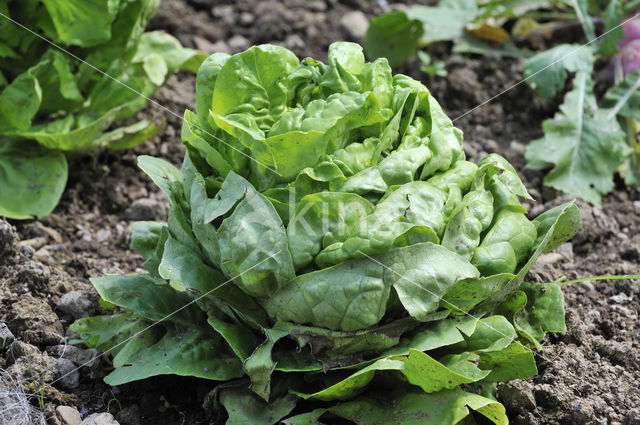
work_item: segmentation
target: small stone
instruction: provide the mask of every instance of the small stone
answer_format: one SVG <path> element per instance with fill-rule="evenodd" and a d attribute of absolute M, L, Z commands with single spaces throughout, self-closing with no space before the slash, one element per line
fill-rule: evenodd
<path fill-rule="evenodd" d="M 4 263 L 6 259 L 8 259 L 13 256 L 14 248 L 14 241 L 16 238 L 15 229 L 7 222 L 4 219 L 0 218 L 0 264 Z"/>
<path fill-rule="evenodd" d="M 232 53 L 237 53 L 246 50 L 250 45 L 250 41 L 246 38 L 241 35 L 235 35 L 228 40 L 228 45 Z"/>
<path fill-rule="evenodd" d="M 38 354 L 31 354 L 18 358 L 15 363 L 7 368 L 9 374 L 24 381 L 31 382 L 38 382 L 38 386 L 42 384 L 42 382 L 51 383 L 56 377 L 57 373 L 54 364 L 54 359 L 45 354 Z"/>
<path fill-rule="evenodd" d="M 556 250 L 557 254 L 558 253 L 570 261 L 573 261 L 573 244 L 569 242 L 560 245 Z"/>
<path fill-rule="evenodd" d="M 159 202 L 151 198 L 143 198 L 135 201 L 125 210 L 125 218 L 129 220 L 139 221 L 142 220 L 152 220 L 158 217 L 159 211 L 163 210 L 163 208 Z"/>
<path fill-rule="evenodd" d="M 26 342 L 36 345 L 56 345 L 60 343 L 63 338 L 64 330 L 59 318 L 52 310 L 46 300 L 33 297 L 29 295 L 23 295 L 20 299 L 9 307 L 9 313 L 6 322 L 8 326 L 17 337 L 21 338 Z"/>
<path fill-rule="evenodd" d="M 297 34 L 293 33 L 295 34 L 288 35 L 284 42 L 283 43 L 283 47 L 284 47 L 290 50 L 301 49 L 305 47 L 305 43 L 303 39 Z"/>
<path fill-rule="evenodd" d="M 248 26 L 252 24 L 253 23 L 255 19 L 253 15 L 248 12 L 244 12 L 240 14 L 239 21 L 240 25 L 244 26 Z"/>
<path fill-rule="evenodd" d="M 96 235 L 96 238 L 98 242 L 102 242 L 106 241 L 111 238 L 112 234 L 110 230 L 105 228 L 98 231 Z"/>
<path fill-rule="evenodd" d="M 215 52 L 213 49 L 213 45 L 210 41 L 203 37 L 196 35 L 193 36 L 193 41 L 197 49 L 202 51 L 208 54 L 211 54 Z M 142 198 L 146 196 L 133 196 L 129 193 L 129 197 L 134 200 Z"/>
<path fill-rule="evenodd" d="M 32 247 L 28 245 L 25 245 L 20 247 L 20 253 L 28 259 L 31 259 L 33 256 L 35 252 L 35 249 Z"/>
<path fill-rule="evenodd" d="M 115 419 L 113 415 L 109 413 L 95 413 L 85 418 L 81 423 L 81 425 L 120 425 Z"/>
<path fill-rule="evenodd" d="M 84 292 L 78 291 L 72 291 L 63 295 L 59 300 L 56 306 L 58 309 L 76 319 L 89 316 L 89 313 L 92 307 L 92 303 Z"/>
<path fill-rule="evenodd" d="M 63 358 L 59 358 L 55 360 L 55 367 L 58 372 L 57 383 L 64 389 L 69 390 L 73 390 L 79 386 L 80 375 L 77 369 L 75 364 L 70 360 Z"/>
<path fill-rule="evenodd" d="M 342 16 L 340 20 L 340 26 L 348 35 L 352 39 L 358 40 L 363 39 L 365 35 L 369 25 L 369 21 L 364 13 L 357 10 L 349 12 Z"/>
<path fill-rule="evenodd" d="M 606 417 L 600 417 L 596 418 L 596 425 L 608 425 L 608 422 Z"/>
<path fill-rule="evenodd" d="M 625 293 L 619 293 L 609 298 L 613 303 L 620 304 L 632 301 L 633 297 L 629 296 Z"/>
<path fill-rule="evenodd" d="M 550 252 L 552 253 L 541 254 L 537 260 L 538 265 L 541 266 L 549 266 L 557 263 L 563 260 L 564 258 L 561 254 L 554 252 Z"/>
<path fill-rule="evenodd" d="M 12 332 L 7 327 L 6 323 L 0 321 L 0 351 L 4 351 L 10 345 L 14 342 L 15 338 Z"/>
<path fill-rule="evenodd" d="M 7 361 L 8 365 L 14 364 L 16 360 L 24 356 L 32 354 L 40 354 L 40 350 L 36 346 L 26 343 L 22 341 L 15 341 L 10 345 L 8 346 L 7 353 Z"/>
<path fill-rule="evenodd" d="M 134 404 L 135 405 L 128 406 L 119 411 L 116 415 L 116 419 L 123 425 L 141 425 L 141 414 L 139 406 Z"/>
<path fill-rule="evenodd" d="M 59 420 L 61 421 L 62 425 L 80 425 L 82 421 L 82 416 L 78 410 L 72 407 L 66 406 L 58 406 L 56 409 L 56 414 Z"/>

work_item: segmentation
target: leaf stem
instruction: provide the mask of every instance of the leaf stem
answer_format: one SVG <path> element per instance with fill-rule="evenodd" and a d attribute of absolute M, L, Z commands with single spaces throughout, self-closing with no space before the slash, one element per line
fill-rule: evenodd
<path fill-rule="evenodd" d="M 577 283 L 590 280 L 613 280 L 636 279 L 640 279 L 640 275 L 606 275 L 604 276 L 592 276 L 573 280 L 567 281 L 557 281 L 556 283 L 561 286 Z"/>

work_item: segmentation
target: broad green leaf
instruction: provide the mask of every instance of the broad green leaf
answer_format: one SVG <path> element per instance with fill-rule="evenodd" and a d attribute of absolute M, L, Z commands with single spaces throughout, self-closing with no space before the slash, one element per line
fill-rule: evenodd
<path fill-rule="evenodd" d="M 93 46 L 111 39 L 111 26 L 118 12 L 120 0 L 42 0 L 52 20 L 59 38 L 64 44 L 86 47 Z"/>
<path fill-rule="evenodd" d="M 520 288 L 527 296 L 527 304 L 522 312 L 516 316 L 516 325 L 519 330 L 523 330 L 529 335 L 539 342 L 542 340 L 546 332 L 553 332 L 566 333 L 564 302 L 563 294 L 560 286 L 554 283 L 549 283 L 541 284 L 524 282 Z"/>
<path fill-rule="evenodd" d="M 624 38 L 624 29 L 620 24 L 623 20 L 624 15 L 623 4 L 623 0 L 610 0 L 603 14 L 604 26 L 604 35 L 600 38 L 600 42 L 598 46 L 599 52 L 606 56 L 611 56 L 618 52 L 618 48 L 617 44 L 620 39 Z"/>
<path fill-rule="evenodd" d="M 135 250 L 141 254 L 144 257 L 148 259 L 154 254 L 157 246 L 160 241 L 162 230 L 165 226 L 164 224 L 151 221 L 139 221 L 134 223 L 131 238 L 131 249 Z"/>
<path fill-rule="evenodd" d="M 422 43 L 429 43 L 452 40 L 462 37 L 464 27 L 479 15 L 479 10 L 474 0 L 444 0 L 439 3 L 437 7 L 423 6 L 413 6 L 405 12 L 410 19 L 416 19 L 422 22 L 424 32 L 421 38 Z"/>
<path fill-rule="evenodd" d="M 158 271 L 161 277 L 168 280 L 172 288 L 179 292 L 183 292 L 187 290 L 192 293 L 203 294 L 208 293 L 218 286 L 224 284 L 226 279 L 221 273 L 203 262 L 198 253 L 193 251 L 189 247 L 184 245 L 170 235 L 165 243 L 162 260 L 158 268 Z"/>
<path fill-rule="evenodd" d="M 379 370 L 389 370 L 402 371 L 406 374 L 412 374 L 416 372 L 413 369 L 409 371 L 404 370 L 409 367 L 409 363 L 402 360 L 383 358 L 363 368 L 341 381 L 327 388 L 312 394 L 303 394 L 296 392 L 297 395 L 305 399 L 311 399 L 324 401 L 341 400 L 346 400 L 362 392 L 363 388 L 367 386 L 375 376 L 375 372 Z"/>
<path fill-rule="evenodd" d="M 28 130 L 34 117 L 40 106 L 42 98 L 42 93 L 40 85 L 37 79 L 28 71 L 21 74 L 8 85 L 4 87 L 0 93 L 0 132 L 5 132 L 13 130 L 22 131 Z"/>
<path fill-rule="evenodd" d="M 404 64 L 415 55 L 424 31 L 422 23 L 418 20 L 410 20 L 404 11 L 397 11 L 372 18 L 366 33 L 364 44 L 368 58 L 375 59 L 383 57 L 388 58 L 390 66 L 395 67 Z"/>
<path fill-rule="evenodd" d="M 564 88 L 567 76 L 567 71 L 575 73 L 591 73 L 594 62 L 593 54 L 591 48 L 573 44 L 562 44 L 538 54 L 525 61 L 524 66 L 525 77 L 531 87 L 535 90 L 537 94 L 543 97 L 551 97 Z"/>
<path fill-rule="evenodd" d="M 298 64 L 298 59 L 289 51 L 281 47 L 266 45 L 253 47 L 242 53 L 231 57 L 224 64 L 218 73 L 212 100 L 211 110 L 215 118 L 216 124 L 228 133 L 237 137 L 239 129 L 250 129 L 248 133 L 264 136 L 265 125 L 270 125 L 286 111 L 285 104 L 287 97 L 286 87 L 281 82 L 282 76 L 290 73 Z M 245 124 L 235 120 L 236 117 L 248 120 Z M 246 112 L 253 112 L 252 116 Z"/>
<path fill-rule="evenodd" d="M 526 152 L 527 167 L 537 169 L 554 168 L 544 179 L 545 184 L 559 190 L 580 196 L 590 202 L 597 205 L 601 204 L 601 196 L 613 190 L 613 175 L 629 153 L 629 148 L 626 142 L 624 133 L 613 115 L 597 107 L 591 78 L 586 72 L 582 71 L 577 73 L 574 79 L 574 87 L 566 96 L 563 104 L 553 120 L 546 120 L 543 124 L 545 137 L 529 143 Z"/>
<path fill-rule="evenodd" d="M 525 347 L 520 342 L 514 342 L 501 351 L 481 352 L 478 364 L 479 368 L 492 371 L 484 380 L 488 382 L 504 382 L 513 379 L 523 379 L 530 376 L 536 375 L 538 372 L 533 353 L 530 349 Z"/>
<path fill-rule="evenodd" d="M 390 289 L 383 279 L 385 271 L 381 265 L 368 259 L 346 261 L 332 267 L 300 275 L 290 281 L 263 304 L 269 315 L 277 319 L 302 324 L 308 323 L 336 330 L 354 331 L 372 326 L 378 323 L 384 314 Z"/>
<path fill-rule="evenodd" d="M 82 343 L 91 348 L 95 348 L 102 352 L 112 349 L 112 354 L 117 354 L 119 349 L 118 345 L 147 328 L 151 323 L 129 314 L 113 314 L 115 315 L 89 317 L 76 320 L 69 328 L 80 336 L 80 340 L 76 340 L 71 343 Z"/>
<path fill-rule="evenodd" d="M 225 425 L 273 425 L 278 423 L 294 409 L 299 398 L 292 394 L 287 394 L 281 397 L 276 398 L 269 403 L 259 399 L 251 392 L 243 388 L 225 388 L 220 391 L 220 402 L 226 410 L 229 417 Z"/>
<path fill-rule="evenodd" d="M 441 246 L 428 242 L 394 250 L 381 257 L 379 261 L 385 265 L 384 278 L 387 283 L 393 286 L 402 304 L 411 316 L 419 320 L 438 308 L 441 298 L 454 284 L 460 280 L 479 276 L 478 270 L 463 258 Z"/>
<path fill-rule="evenodd" d="M 16 219 L 27 219 L 35 217 L 41 218 L 51 213 L 59 201 L 66 184 L 68 171 L 67 162 L 64 156 L 60 152 L 48 150 L 32 142 L 0 140 L 0 215 Z"/>
<path fill-rule="evenodd" d="M 242 370 L 240 362 L 233 356 L 224 352 L 220 338 L 216 338 L 212 329 L 209 333 L 200 328 L 191 326 L 168 327 L 163 337 L 156 343 L 142 348 L 126 358 L 126 365 L 116 369 L 104 378 L 107 384 L 114 386 L 154 376 L 168 374 L 184 376 L 191 376 L 219 381 L 233 379 L 242 376 Z"/>
<path fill-rule="evenodd" d="M 441 301 L 441 306 L 450 310 L 456 315 L 463 315 L 470 311 L 481 302 L 495 294 L 504 287 L 516 276 L 509 273 L 503 273 L 485 277 L 465 279 L 458 281 L 443 297 Z"/>
<path fill-rule="evenodd" d="M 189 306 L 191 299 L 186 295 L 178 293 L 168 286 L 164 282 L 146 275 L 136 274 L 128 275 L 109 275 L 101 277 L 92 278 L 91 282 L 103 299 L 121 307 L 127 308 L 143 318 L 157 322 L 167 320 L 191 327 L 202 320 L 202 313 L 193 306 Z"/>
<path fill-rule="evenodd" d="M 196 112 L 203 130 L 212 130 L 208 123 L 209 112 L 212 107 L 212 102 L 213 94 L 217 77 L 222 67 L 231 56 L 225 53 L 215 53 L 203 61 L 197 73 L 196 82 Z"/>
<path fill-rule="evenodd" d="M 605 94 L 600 103 L 600 107 L 608 111 L 612 115 L 619 115 L 623 117 L 629 117 L 640 121 L 640 93 L 638 90 L 640 87 L 640 70 L 627 75 L 623 81 L 610 88 Z"/>
<path fill-rule="evenodd" d="M 427 393 L 436 393 L 444 389 L 453 389 L 462 384 L 466 384 L 480 380 L 490 373 L 487 371 L 480 371 L 469 361 L 474 359 L 463 359 L 462 361 L 469 365 L 459 368 L 463 370 L 453 370 L 423 352 L 411 349 L 408 357 L 404 358 L 394 358 L 404 363 L 404 368 L 399 371 L 408 379 L 409 383 L 420 387 Z"/>
<path fill-rule="evenodd" d="M 327 409 L 332 413 L 340 417 L 359 423 L 374 423 L 382 425 L 395 425 L 400 423 L 404 425 L 425 425 L 425 414 L 428 414 L 429 423 L 441 425 L 454 425 L 459 423 L 471 414 L 470 410 L 474 410 L 491 420 L 494 424 L 503 425 L 509 424 L 503 405 L 495 401 L 472 393 L 468 393 L 458 389 L 426 394 L 409 393 L 403 394 L 388 394 L 376 397 L 362 397 L 356 400 L 336 405 Z"/>
<path fill-rule="evenodd" d="M 271 204 L 251 186 L 247 186 L 243 198 L 239 201 L 231 215 L 223 220 L 218 230 L 218 241 L 220 249 L 221 267 L 227 276 L 232 279 L 247 294 L 258 297 L 268 297 L 274 293 L 295 275 L 292 259 L 287 244 L 287 237 L 279 217 Z"/>
<path fill-rule="evenodd" d="M 182 175 L 180 171 L 167 161 L 161 159 L 148 156 L 140 156 L 138 159 L 138 165 L 152 180 L 163 192 L 170 200 L 174 200 L 181 186 L 182 180 Z"/>

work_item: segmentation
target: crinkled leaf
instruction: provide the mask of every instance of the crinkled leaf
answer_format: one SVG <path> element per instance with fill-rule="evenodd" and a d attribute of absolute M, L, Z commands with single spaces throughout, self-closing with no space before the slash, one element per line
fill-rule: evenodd
<path fill-rule="evenodd" d="M 87 47 L 109 40 L 111 36 L 111 27 L 119 8 L 120 0 L 42 0 L 50 15 L 59 38 L 65 44 Z"/>

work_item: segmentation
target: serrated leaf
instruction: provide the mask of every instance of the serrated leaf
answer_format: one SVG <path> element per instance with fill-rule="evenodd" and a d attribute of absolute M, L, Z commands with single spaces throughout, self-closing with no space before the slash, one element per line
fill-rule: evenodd
<path fill-rule="evenodd" d="M 594 60 L 593 54 L 590 48 L 574 44 L 562 44 L 551 49 L 539 53 L 525 61 L 524 65 L 524 69 L 526 80 L 531 87 L 535 90 L 537 94 L 543 97 L 552 97 L 564 88 L 567 77 L 567 71 L 572 72 L 578 72 L 582 71 L 589 74 L 592 71 Z"/>
<path fill-rule="evenodd" d="M 613 175 L 619 166 L 623 163 L 629 152 L 624 133 L 615 118 L 606 111 L 598 108 L 593 91 L 593 82 L 587 72 L 579 71 L 574 79 L 574 88 L 569 92 L 554 119 L 543 122 L 545 137 L 532 142 L 527 146 L 526 153 L 527 167 L 536 169 L 553 168 L 544 180 L 545 184 L 559 190 L 582 197 L 593 204 L 600 205 L 601 196 L 613 190 Z"/>

